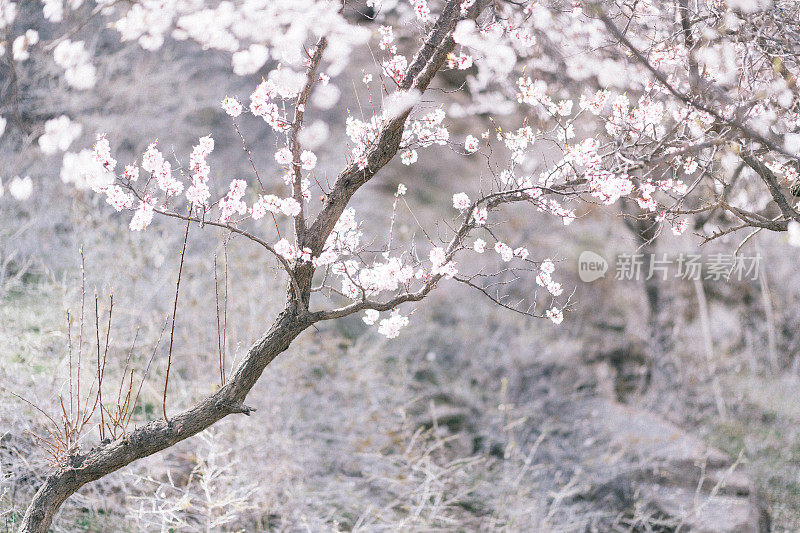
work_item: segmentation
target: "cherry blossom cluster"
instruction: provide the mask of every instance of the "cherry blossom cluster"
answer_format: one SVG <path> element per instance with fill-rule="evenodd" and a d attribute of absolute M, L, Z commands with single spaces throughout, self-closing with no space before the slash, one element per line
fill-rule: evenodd
<path fill-rule="evenodd" d="M 250 112 L 254 115 L 260 117 L 276 131 L 287 131 L 290 122 L 281 115 L 281 111 L 279 107 L 276 103 L 271 101 L 281 94 L 292 95 L 299 91 L 300 87 L 291 87 L 279 88 L 273 80 L 265 80 L 257 86 L 255 90 L 250 96 Z M 227 107 L 226 112 L 232 107 L 236 110 L 235 104 L 229 101 L 226 105 L 223 100 L 223 108 Z"/>
<path fill-rule="evenodd" d="M 30 176 L 21 177 L 19 176 L 14 176 L 5 187 L 1 178 L 0 181 L 0 198 L 4 197 L 6 186 L 9 194 L 16 200 L 22 202 L 28 200 L 31 196 L 33 192 L 33 182 Z"/>
<path fill-rule="evenodd" d="M 132 211 L 131 231 L 146 230 L 157 213 L 188 214 L 192 220 L 212 221 L 237 231 L 246 223 L 258 227 L 266 219 L 271 230 L 273 217 L 298 217 L 304 208 L 300 201 L 311 199 L 309 179 L 318 163 L 314 148 L 330 136 L 327 124 L 314 121 L 294 132 L 287 111 L 308 81 L 305 70 L 308 60 L 277 41 L 236 30 L 239 18 L 251 16 L 232 2 L 201 9 L 167 1 L 157 8 L 146 3 L 128 9 L 115 27 L 127 38 L 147 48 L 158 47 L 165 36 L 194 39 L 207 47 L 230 51 L 235 74 L 248 74 L 262 69 L 271 59 L 282 64 L 265 75 L 244 105 L 235 97 L 225 96 L 220 108 L 234 120 L 247 112 L 264 120 L 287 143 L 276 150 L 273 159 L 283 170 L 284 183 L 293 187 L 290 196 L 275 194 L 249 187 L 246 179 L 236 178 L 215 184 L 208 159 L 215 148 L 212 136 L 202 137 L 190 154 L 187 167 L 176 158 L 168 160 L 154 141 L 139 159 L 118 172 L 107 138 L 99 136 L 91 153 L 66 154 L 62 177 L 102 194 L 115 209 Z M 362 230 L 352 207 L 344 210 L 318 256 L 288 236 L 265 240 L 290 273 L 310 266 L 325 273 L 322 287 L 364 305 L 364 321 L 389 338 L 397 337 L 409 319 L 397 309 L 382 311 L 368 308 L 378 302 L 453 278 L 463 281 L 469 274 L 460 271 L 455 254 L 470 251 L 480 254 L 493 249 L 500 264 L 517 261 L 532 269 L 528 249 L 499 242 L 488 226 L 490 211 L 497 207 L 480 196 L 474 203 L 466 192 L 456 192 L 451 201 L 461 223 L 483 235 L 441 246 L 433 245 L 419 257 L 415 249 L 397 254 L 390 245 L 385 253 L 366 252 L 361 243 Z M 539 210 L 552 213 L 568 223 L 576 218 L 575 212 L 547 191 L 579 175 L 588 182 L 587 191 L 607 204 L 636 190 L 643 196 L 665 189 L 661 181 L 642 183 L 608 166 L 607 151 L 610 147 L 594 135 L 577 142 L 572 100 L 559 93 L 561 100 L 551 100 L 545 84 L 520 77 L 519 102 L 541 107 L 552 128 L 542 132 L 525 123 L 516 130 L 497 129 L 497 139 L 509 150 L 511 167 L 498 176 L 492 194 L 501 194 L 501 202 L 525 199 Z M 487 23 L 459 22 L 455 39 L 462 48 L 447 55 L 447 68 L 470 69 L 471 85 L 488 88 L 500 76 L 513 70 L 518 52 L 534 46 L 537 39 L 517 19 Z M 364 120 L 348 117 L 345 127 L 352 162 L 363 169 L 384 125 L 418 105 L 421 95 L 414 91 L 399 91 L 384 99 L 383 110 Z M 405 123 L 399 153 L 402 163 L 411 164 L 418 160 L 417 150 L 450 142 L 445 110 L 441 107 L 412 115 Z M 331 41 L 332 57 L 325 73 L 320 73 L 309 100 L 315 108 L 325 109 L 335 104 L 340 91 L 328 81 L 337 73 L 334 64 L 354 40 Z M 667 113 L 656 98 L 615 116 L 623 118 L 625 131 L 664 133 L 656 128 Z M 553 137 L 562 148 L 563 160 L 537 178 L 526 166 L 526 156 L 536 141 Z M 408 59 L 397 51 L 394 25 L 379 25 L 379 47 L 390 55 L 383 63 L 384 73 L 400 82 L 408 67 Z M 68 146 L 81 134 L 62 120 L 39 142 L 43 146 Z M 561 285 L 552 279 L 552 262 L 546 261 L 538 267 L 536 280 L 554 299 L 563 293 Z M 579 113 L 587 109 L 601 117 L 610 95 L 600 92 L 582 99 Z M 490 130 L 464 138 L 464 151 L 471 155 L 491 142 Z M 429 23 L 432 16 L 426 2 L 410 1 L 418 20 Z M 299 31 L 304 37 L 336 34 L 337 29 L 315 29 L 305 24 Z M 544 315 L 559 324 L 563 318 L 563 310 L 553 305 Z M 256 6 L 250 23 L 263 22 L 261 16 L 273 8 Z M 330 14 L 327 2 L 318 2 L 318 13 Z M 466 14 L 475 2 L 464 0 L 460 10 Z M 271 22 L 292 29 L 295 21 Z M 400 184 L 395 199 L 407 193 L 405 185 Z M 78 57 L 80 48 L 63 49 Z M 372 76 L 364 73 L 363 82 L 369 85 Z M 604 125 L 616 118 L 602 116 Z M 300 196 L 294 195 L 299 180 Z M 478 89 L 476 101 L 484 96 Z"/>
<path fill-rule="evenodd" d="M 353 259 L 333 264 L 331 271 L 342 279 L 342 293 L 347 297 L 352 299 L 369 298 L 376 296 L 385 291 L 394 292 L 403 287 L 407 287 L 410 280 L 414 279 L 414 272 L 413 267 L 403 264 L 399 258 L 393 257 L 383 262 L 377 262 L 369 266 L 365 266 Z"/>
<path fill-rule="evenodd" d="M 319 258 L 310 257 L 310 250 L 301 251 L 284 238 L 276 246 L 276 250 L 290 263 L 311 261 L 316 268 L 324 266 L 326 271 L 339 279 L 341 286 L 336 292 L 355 301 L 373 301 L 383 293 L 402 294 L 414 290 L 414 283 L 431 283 L 437 280 L 453 278 L 460 274 L 454 256 L 454 250 L 467 248 L 432 246 L 425 262 L 409 256 L 392 256 L 387 252 L 375 261 L 365 261 L 361 258 L 360 243 L 362 233 L 355 218 L 355 211 L 348 207 L 339 219 Z M 369 309 L 364 313 L 364 321 L 370 325 L 378 324 L 378 332 L 393 338 L 407 322 L 407 318 L 395 310 L 387 317 L 376 310 Z M 453 196 L 453 206 L 465 215 L 464 222 L 479 228 L 486 225 L 488 213 L 486 206 L 479 206 L 470 212 L 472 204 L 467 193 L 458 193 Z M 550 296 L 554 298 L 563 295 L 562 285 L 551 278 L 554 268 L 552 261 L 546 260 L 539 268 L 537 282 L 547 289 Z M 512 247 L 500 241 L 495 241 L 494 249 L 502 262 L 519 261 L 528 262 L 529 252 L 525 247 Z M 477 253 L 485 253 L 487 242 L 477 237 L 470 248 Z M 564 314 L 558 307 L 552 307 L 546 315 L 559 324 Z M 398 197 L 406 193 L 405 187 L 401 183 L 397 192 Z"/>
<path fill-rule="evenodd" d="M 39 42 L 39 35 L 37 31 L 29 28 L 25 33 L 16 37 L 12 44 L 12 56 L 14 60 L 19 62 L 26 61 L 30 56 L 30 48 Z"/>
<path fill-rule="evenodd" d="M 409 321 L 408 317 L 402 315 L 396 310 L 392 311 L 389 317 L 380 320 L 380 313 L 376 310 L 370 309 L 364 312 L 363 321 L 368 325 L 372 325 L 379 321 L 378 332 L 390 339 L 396 338 L 402 328 L 408 325 Z"/>
<path fill-rule="evenodd" d="M 394 36 L 393 27 L 390 25 L 382 25 L 378 28 L 378 32 L 380 36 L 379 48 L 382 50 L 388 50 L 392 54 L 396 54 L 396 47 L 392 45 L 394 40 Z"/>
<path fill-rule="evenodd" d="M 71 121 L 69 117 L 65 115 L 60 116 L 46 121 L 44 125 L 44 134 L 40 136 L 38 142 L 41 150 L 45 155 L 50 155 L 68 150 L 70 146 L 81 134 L 83 130 L 81 124 Z"/>
<path fill-rule="evenodd" d="M 68 38 L 58 43 L 53 51 L 53 58 L 56 64 L 65 69 L 64 79 L 71 86 L 80 90 L 86 90 L 94 87 L 96 80 L 96 68 L 92 65 L 90 56 L 84 45 L 84 41 L 72 41 Z"/>
<path fill-rule="evenodd" d="M 209 200 L 211 193 L 208 183 L 210 172 L 210 167 L 205 158 L 214 150 L 214 143 L 213 139 L 210 135 L 200 139 L 198 144 L 194 146 L 190 156 L 189 167 L 191 174 L 191 184 L 186 192 L 186 197 L 190 204 L 207 209 L 209 206 Z M 131 167 L 133 173 L 135 167 Z"/>
<path fill-rule="evenodd" d="M 543 187 L 549 187 L 558 182 L 563 182 L 568 179 L 572 171 L 570 166 L 563 161 L 551 169 L 541 173 L 537 184 L 531 175 L 516 176 L 513 165 L 524 161 L 526 152 L 533 144 L 540 132 L 536 133 L 527 125 L 515 131 L 507 132 L 497 131 L 497 139 L 502 142 L 511 154 L 510 161 L 513 167 L 500 173 L 497 184 L 499 190 L 511 193 L 518 197 L 523 197 L 537 208 L 541 212 L 547 212 L 562 218 L 565 225 L 570 224 L 576 217 L 575 212 L 565 206 L 559 201 L 552 197 L 546 197 L 543 193 Z M 484 225 L 486 218 L 485 207 L 477 207 L 472 215 L 477 225 Z M 465 143 L 465 147 L 468 152 L 477 145 L 477 138 L 470 136 Z M 482 137 L 489 138 L 488 132 Z"/>
<path fill-rule="evenodd" d="M 445 112 L 440 108 L 426 114 L 420 118 L 412 120 L 406 124 L 402 138 L 401 145 L 405 150 L 401 155 L 401 159 L 404 164 L 409 165 L 417 161 L 418 155 L 415 148 L 423 148 L 428 147 L 434 144 L 441 145 L 446 145 L 450 137 L 448 129 L 441 125 L 445 117 Z"/>
<path fill-rule="evenodd" d="M 123 11 L 114 24 L 123 41 L 136 41 L 145 49 L 152 50 L 160 48 L 168 36 L 178 40 L 192 39 L 204 48 L 220 50 L 230 53 L 234 72 L 238 75 L 254 74 L 270 60 L 290 65 L 301 65 L 303 60 L 302 50 L 306 43 L 324 35 L 337 44 L 331 50 L 329 71 L 338 74 L 344 68 L 353 47 L 361 45 L 369 39 L 370 32 L 367 28 L 351 23 L 342 15 L 340 3 L 330 0 L 299 0 L 292 2 L 220 2 L 212 6 L 196 1 L 166 0 L 168 1 L 135 3 Z"/>
<path fill-rule="evenodd" d="M 22 86 L 39 84 L 37 77 L 43 75 L 39 62 L 32 68 L 24 64 L 35 54 L 51 58 L 56 65 L 64 70 L 63 79 L 73 89 L 84 90 L 92 88 L 97 80 L 97 73 L 91 58 L 82 41 L 74 41 L 70 38 L 78 31 L 67 31 L 61 34 L 62 27 L 55 25 L 56 32 L 51 43 L 40 43 L 40 34 L 37 29 L 20 27 L 18 2 L 6 1 L 0 2 L 0 28 L 5 38 L 0 41 L 0 58 L 8 53 L 9 59 L 19 63 L 16 75 Z M 44 120 L 42 135 L 38 138 L 38 146 L 44 154 L 49 156 L 65 151 L 82 134 L 82 125 L 63 115 Z M 87 187 L 93 180 L 85 177 L 97 174 L 89 169 L 90 151 L 83 154 L 70 154 L 62 163 L 62 180 Z M 43 18 L 52 23 L 60 23 L 68 11 L 78 10 L 84 4 L 83 0 L 44 0 L 41 5 Z M 114 0 L 98 0 L 96 4 L 99 12 L 104 14 Z M 8 120 L 0 115 L 0 137 L 5 131 Z M 23 180 L 25 185 L 19 189 L 24 192 L 31 182 Z M 25 4 L 27 20 L 30 14 L 26 11 L 30 7 Z M 54 35 L 49 29 L 43 35 Z M 5 107 L 8 102 L 0 103 L 0 108 Z"/>
<path fill-rule="evenodd" d="M 404 55 L 396 54 L 387 60 L 384 60 L 382 64 L 383 72 L 399 84 L 402 80 L 408 65 L 408 60 Z"/>
<path fill-rule="evenodd" d="M 0 29 L 4 29 L 12 25 L 16 19 L 17 13 L 17 7 L 16 2 L 7 1 L 0 4 Z"/>
<path fill-rule="evenodd" d="M 590 95 L 582 95 L 580 99 L 580 111 L 587 110 L 593 115 L 603 117 L 606 133 L 617 139 L 615 144 L 606 146 L 605 152 L 601 153 L 602 144 L 598 135 L 573 144 L 569 142 L 575 137 L 572 112 L 573 105 L 571 100 L 563 100 L 556 104 L 547 94 L 547 85 L 541 81 L 534 82 L 528 76 L 518 79 L 517 101 L 543 109 L 554 124 L 557 140 L 563 147 L 563 158 L 551 168 L 541 173 L 539 182 L 547 186 L 570 181 L 580 177 L 586 180 L 589 193 L 606 205 L 614 204 L 621 198 L 636 195 L 637 204 L 646 211 L 656 211 L 660 205 L 652 193 L 658 190 L 680 197 L 686 194 L 688 189 L 683 180 L 672 178 L 663 179 L 655 183 L 650 179 L 641 181 L 631 178 L 624 165 L 618 164 L 619 144 L 646 136 L 656 140 L 662 140 L 666 132 L 666 116 L 664 104 L 646 93 L 640 98 L 635 108 L 631 110 L 628 96 L 624 93 L 614 97 L 612 91 L 600 90 Z M 505 143 L 512 152 L 512 160 L 519 162 L 526 146 L 525 142 Z M 687 176 L 696 170 L 696 162 L 690 158 L 684 166 Z M 692 124 L 703 123 L 704 117 L 690 112 Z M 605 115 L 608 102 L 612 102 L 609 113 Z"/>
<path fill-rule="evenodd" d="M 86 189 L 99 190 L 113 181 L 113 177 L 109 175 L 95 156 L 94 150 L 88 149 L 84 149 L 79 152 L 68 152 L 64 154 L 60 174 L 61 181 L 67 184 L 71 184 L 80 189 Z"/>
<path fill-rule="evenodd" d="M 573 144 L 577 126 L 593 126 L 592 121 L 570 116 L 570 100 L 548 101 L 547 94 L 572 95 L 580 100 L 580 110 L 601 117 L 599 124 L 608 137 L 595 135 L 602 145 L 603 164 L 580 169 L 580 178 L 589 178 L 592 194 L 604 203 L 612 203 L 621 196 L 633 195 L 643 210 L 658 213 L 658 220 L 673 220 L 675 233 L 686 229 L 683 217 L 662 217 L 673 208 L 680 210 L 690 189 L 684 182 L 687 176 L 711 177 L 720 172 L 728 174 L 741 162 L 738 147 L 729 153 L 726 143 L 740 143 L 743 123 L 745 139 L 773 138 L 772 153 L 764 161 L 783 161 L 785 155 L 800 153 L 798 113 L 790 111 L 796 100 L 790 87 L 797 70 L 796 62 L 773 64 L 775 50 L 767 51 L 754 44 L 765 29 L 796 23 L 796 9 L 791 2 L 706 2 L 689 6 L 691 34 L 686 37 L 669 4 L 643 1 L 623 14 L 610 5 L 599 6 L 640 51 L 648 65 L 641 61 L 607 29 L 604 21 L 575 2 L 572 10 L 560 10 L 556 2 L 533 2 L 520 12 L 510 5 L 501 7 L 501 22 L 464 25 L 464 32 L 455 36 L 466 46 L 497 35 L 517 53 L 515 72 L 524 73 L 523 78 L 553 79 L 551 91 L 540 81 L 515 92 L 530 104 L 541 103 L 536 112 L 542 121 L 563 126 L 554 130 L 558 144 Z M 461 113 L 511 113 L 516 108 L 504 104 L 498 93 L 510 95 L 503 79 L 477 76 L 467 78 L 473 102 L 453 105 Z M 753 194 L 753 181 L 739 180 L 730 198 L 750 210 L 762 209 L 764 204 L 747 198 Z M 549 49 L 516 46 L 512 34 L 516 31 L 523 42 L 526 34 L 547 34 Z M 567 165 L 558 164 L 549 173 L 557 177 L 577 176 Z M 576 84 L 602 87 L 588 94 L 573 95 Z M 787 53 L 796 48 L 797 39 L 789 38 L 776 45 Z M 653 165 L 657 170 L 645 180 L 638 177 L 641 169 Z M 479 70 L 487 58 L 477 52 L 475 62 Z M 563 61 L 553 60 L 552 47 L 556 46 Z M 658 69 L 663 77 L 655 80 L 651 69 Z M 671 158 L 667 154 L 684 151 L 688 154 Z M 502 33 L 490 27 L 493 23 L 505 28 Z M 659 201 L 651 191 L 665 192 Z M 785 183 L 793 184 L 791 171 Z M 767 195 L 762 183 L 760 197 Z M 744 175 L 757 176 L 746 169 Z M 690 98 L 677 97 L 681 92 Z"/>
<path fill-rule="evenodd" d="M 358 164 L 359 168 L 365 168 L 367 164 L 366 155 L 368 150 L 375 142 L 378 138 L 379 132 L 385 121 L 381 116 L 375 115 L 368 122 L 362 121 L 352 116 L 347 117 L 345 132 L 351 143 L 351 157 Z"/>
<path fill-rule="evenodd" d="M 477 138 L 471 135 L 467 135 L 464 146 L 467 153 L 473 153 L 479 150 L 479 142 Z"/>
<path fill-rule="evenodd" d="M 230 182 L 227 195 L 219 201 L 219 221 L 224 224 L 228 222 L 234 214 L 244 215 L 248 211 L 247 204 L 242 201 L 247 185 L 245 180 L 239 179 L 235 179 Z"/>
<path fill-rule="evenodd" d="M 606 123 L 606 131 L 613 136 L 618 136 L 624 132 L 629 136 L 646 135 L 652 138 L 662 138 L 666 130 L 663 123 L 665 110 L 662 102 L 653 100 L 648 96 L 643 96 L 634 109 L 630 111 L 630 102 L 627 94 L 620 94 L 614 101 L 612 105 L 612 115 Z"/>
<path fill-rule="evenodd" d="M 459 22 L 453 35 L 454 42 L 470 50 L 473 64 L 477 67 L 477 74 L 470 82 L 471 86 L 484 88 L 490 84 L 492 80 L 507 76 L 515 66 L 517 55 L 513 45 L 508 42 L 506 30 L 502 24 L 494 23 L 479 27 L 471 18 Z"/>
<path fill-rule="evenodd" d="M 427 23 L 431 21 L 431 12 L 426 0 L 409 0 L 414 9 L 417 19 L 424 23 Z"/>
<path fill-rule="evenodd" d="M 260 195 L 252 207 L 251 212 L 254 219 L 258 220 L 264 217 L 267 213 L 282 214 L 291 217 L 297 216 L 301 211 L 301 206 L 298 201 L 291 197 L 283 198 L 273 195 Z"/>
<path fill-rule="evenodd" d="M 136 187 L 140 173 L 139 166 L 135 163 L 127 165 L 122 173 L 115 178 L 116 161 L 111 156 L 110 144 L 104 136 L 98 137 L 93 153 L 67 154 L 62 172 L 62 180 L 81 186 L 86 186 L 98 193 L 105 195 L 108 202 L 118 210 L 132 209 L 135 199 L 139 200 L 130 226 L 133 231 L 143 230 L 151 223 L 155 207 L 166 209 L 170 203 L 179 203 L 182 192 L 188 205 L 205 217 L 214 208 L 218 210 L 217 220 L 222 224 L 229 224 L 236 215 L 243 217 L 250 216 L 257 221 L 269 212 L 295 218 L 300 212 L 302 207 L 293 197 L 283 198 L 273 195 L 260 195 L 252 205 L 248 205 L 245 198 L 247 183 L 244 179 L 234 179 L 229 182 L 226 194 L 215 202 L 211 201 L 212 192 L 209 181 L 211 169 L 206 159 L 214 149 L 214 139 L 209 135 L 199 139 L 190 156 L 188 169 L 190 185 L 185 187 L 184 169 L 174 172 L 171 162 L 166 159 L 154 141 L 141 157 L 141 168 L 149 177 L 141 189 Z M 307 168 L 316 162 L 309 151 L 303 158 L 304 164 Z M 287 255 L 293 261 L 302 255 L 293 252 Z"/>

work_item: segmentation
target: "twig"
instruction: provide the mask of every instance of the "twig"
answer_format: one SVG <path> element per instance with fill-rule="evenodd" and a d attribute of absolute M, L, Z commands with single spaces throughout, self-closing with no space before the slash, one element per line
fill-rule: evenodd
<path fill-rule="evenodd" d="M 171 366 L 176 316 L 181 278 L 187 244 L 190 225 L 190 221 L 187 221 L 182 248 L 176 287 L 176 292 L 174 300 L 173 307 L 171 330 L 167 364 L 162 402 L 163 415 L 165 420 L 168 420 L 166 408 L 167 393 L 169 377 Z M 190 205 L 189 211 L 190 213 L 192 208 Z"/>
<path fill-rule="evenodd" d="M 221 329 L 220 320 L 219 289 L 218 291 L 217 259 L 216 254 L 214 255 L 214 270 L 215 292 L 216 314 L 216 318 L 218 342 L 219 375 L 220 379 L 220 386 L 224 385 L 223 354 Z"/>
<path fill-rule="evenodd" d="M 99 321 L 98 298 L 95 293 L 95 314 L 96 336 L 97 369 L 97 377 L 98 389 L 96 398 L 100 405 L 100 416 L 101 420 L 100 425 L 100 436 L 101 440 L 104 440 L 104 418 L 102 404 L 102 383 L 101 368 L 100 349 L 99 326 Z"/>

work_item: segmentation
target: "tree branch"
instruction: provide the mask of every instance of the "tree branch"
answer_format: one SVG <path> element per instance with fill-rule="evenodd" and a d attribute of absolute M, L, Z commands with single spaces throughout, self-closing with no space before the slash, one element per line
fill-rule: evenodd
<path fill-rule="evenodd" d="M 327 38 L 323 36 L 318 41 L 306 73 L 306 82 L 297 99 L 295 106 L 295 114 L 290 133 L 290 148 L 293 159 L 292 163 L 294 176 L 293 185 L 293 197 L 301 206 L 300 212 L 295 218 L 295 231 L 298 242 L 302 241 L 305 232 L 304 203 L 302 192 L 301 157 L 301 147 L 297 137 L 302 128 L 306 104 L 312 89 L 318 78 L 317 72 L 325 49 L 327 45 Z"/>
<path fill-rule="evenodd" d="M 85 454 L 73 457 L 70 465 L 66 465 L 47 478 L 34 497 L 23 518 L 20 531 L 42 533 L 47 531 L 56 513 L 65 500 L 86 484 L 99 479 L 135 461 L 172 446 L 202 431 L 228 415 L 236 413 L 249 414 L 253 409 L 244 405 L 246 396 L 255 384 L 266 366 L 278 355 L 287 349 L 291 342 L 312 323 L 307 316 L 299 316 L 290 310 L 280 314 L 267 334 L 251 346 L 245 358 L 228 383 L 217 392 L 207 397 L 169 420 L 155 420 L 107 444 L 102 444 Z"/>

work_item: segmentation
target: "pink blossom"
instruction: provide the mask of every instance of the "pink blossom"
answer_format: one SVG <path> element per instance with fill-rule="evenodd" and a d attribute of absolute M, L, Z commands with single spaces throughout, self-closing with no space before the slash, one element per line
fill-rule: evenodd
<path fill-rule="evenodd" d="M 15 200 L 22 201 L 26 201 L 31 197 L 33 190 L 33 182 L 29 175 L 23 178 L 16 176 L 8 183 L 8 191 Z"/>
<path fill-rule="evenodd" d="M 399 83 L 402 79 L 408 64 L 405 56 L 401 55 L 395 55 L 389 60 L 383 62 L 382 66 L 385 74 Z"/>
<path fill-rule="evenodd" d="M 437 267 L 433 273 L 435 275 L 442 275 L 446 279 L 451 279 L 456 275 L 458 271 L 453 261 L 450 261 L 445 264 L 439 267 Z"/>
<path fill-rule="evenodd" d="M 226 97 L 221 104 L 222 109 L 231 117 L 237 117 L 241 114 L 243 109 L 241 104 L 236 98 L 230 97 Z"/>
<path fill-rule="evenodd" d="M 476 152 L 479 148 L 479 143 L 478 139 L 471 135 L 467 135 L 465 142 L 465 149 L 468 153 L 472 153 Z"/>
<path fill-rule="evenodd" d="M 126 166 L 122 177 L 130 182 L 134 182 L 138 180 L 139 174 L 139 169 L 136 164 L 126 165 Z"/>
<path fill-rule="evenodd" d="M 188 201 L 198 207 L 208 207 L 208 201 L 211 194 L 208 185 L 203 180 L 196 177 L 192 179 L 192 184 L 187 189 L 185 194 Z"/>
<path fill-rule="evenodd" d="M 129 209 L 133 206 L 134 200 L 133 194 L 124 192 L 124 191 L 119 185 L 111 185 L 105 189 L 107 203 L 113 207 L 116 211 L 120 211 L 123 209 Z"/>
<path fill-rule="evenodd" d="M 554 296 L 559 296 L 563 293 L 563 289 L 560 283 L 550 280 L 546 285 L 547 290 Z"/>
<path fill-rule="evenodd" d="M 317 257 L 312 259 L 312 263 L 315 268 L 332 264 L 338 259 L 338 254 L 331 250 L 325 250 Z"/>
<path fill-rule="evenodd" d="M 378 32 L 381 37 L 379 48 L 382 50 L 386 50 L 393 41 L 394 39 L 393 28 L 390 26 L 381 25 L 378 29 Z"/>
<path fill-rule="evenodd" d="M 559 308 L 553 307 L 545 312 L 545 316 L 550 319 L 553 323 L 558 324 L 562 323 L 563 319 L 563 313 Z"/>
<path fill-rule="evenodd" d="M 274 248 L 276 253 L 282 257 L 289 262 L 293 263 L 298 256 L 296 248 L 287 240 L 283 238 L 275 244 Z"/>
<path fill-rule="evenodd" d="M 425 23 L 429 22 L 431 19 L 431 12 L 427 4 L 427 0 L 410 0 L 415 12 L 418 19 Z"/>
<path fill-rule="evenodd" d="M 303 170 L 311 170 L 316 167 L 317 160 L 317 156 L 312 152 L 308 150 L 304 150 L 301 154 L 300 159 Z"/>
<path fill-rule="evenodd" d="M 682 218 L 674 227 L 673 225 L 672 231 L 675 236 L 680 235 L 684 233 L 688 227 L 688 219 Z"/>
<path fill-rule="evenodd" d="M 450 53 L 447 57 L 447 68 L 451 69 L 464 70 L 469 69 L 473 64 L 473 57 L 469 55 L 463 54 L 458 54 Z"/>
<path fill-rule="evenodd" d="M 213 139 L 211 135 L 208 135 L 200 138 L 198 146 L 201 151 L 203 156 L 206 156 L 212 152 L 214 148 L 215 144 Z"/>
<path fill-rule="evenodd" d="M 173 196 L 179 194 L 183 191 L 184 187 L 182 183 L 173 177 L 172 173 L 171 164 L 167 161 L 163 161 L 160 166 L 153 171 L 153 176 L 155 177 L 158 187 L 168 196 Z"/>
<path fill-rule="evenodd" d="M 149 198 L 145 198 L 145 200 L 140 202 L 138 207 L 135 211 L 129 226 L 131 231 L 141 231 L 147 228 L 152 221 L 154 212 L 153 200 Z"/>
<path fill-rule="evenodd" d="M 79 137 L 83 129 L 80 123 L 72 121 L 65 114 L 58 117 L 47 121 L 44 123 L 44 134 L 39 138 L 38 142 L 42 152 L 49 155 L 54 154 L 59 151 L 66 151 L 75 139 Z M 6 122 L 5 119 L 0 118 L 0 137 L 5 129 Z"/>
<path fill-rule="evenodd" d="M 590 97 L 585 96 L 581 96 L 580 101 L 580 105 L 581 109 L 587 109 L 595 115 L 599 115 L 605 106 L 610 96 L 610 92 L 606 90 L 600 90 Z"/>
<path fill-rule="evenodd" d="M 399 335 L 399 330 L 408 325 L 409 319 L 405 316 L 400 315 L 398 311 L 393 311 L 390 317 L 380 321 L 378 332 L 390 339 L 395 338 Z"/>
<path fill-rule="evenodd" d="M 463 193 L 457 193 L 453 195 L 453 207 L 460 210 L 464 210 L 469 208 L 471 204 L 468 195 L 462 192 Z"/>
<path fill-rule="evenodd" d="M 417 161 L 418 157 L 416 150 L 406 150 L 401 155 L 401 162 L 405 165 L 411 165 Z"/>
<path fill-rule="evenodd" d="M 280 208 L 282 213 L 290 217 L 294 217 L 300 214 L 302 208 L 299 202 L 293 198 L 288 197 L 281 200 L 281 204 Z"/>
<path fill-rule="evenodd" d="M 362 320 L 368 325 L 373 325 L 379 318 L 380 314 L 377 310 L 371 309 L 365 310 L 364 316 Z"/>
<path fill-rule="evenodd" d="M 446 261 L 446 251 L 440 247 L 436 247 L 430 251 L 429 258 L 432 264 L 432 269 L 431 273 L 434 275 L 441 275 L 448 279 L 453 277 L 458 272 L 453 261 Z"/>
<path fill-rule="evenodd" d="M 474 210 L 472 215 L 473 221 L 476 226 L 483 226 L 486 224 L 488 217 L 488 213 L 486 207 L 479 207 Z"/>
<path fill-rule="evenodd" d="M 513 249 L 505 243 L 499 241 L 496 242 L 494 247 L 495 251 L 499 254 L 504 262 L 510 262 L 514 255 Z"/>
<path fill-rule="evenodd" d="M 281 165 L 287 165 L 291 163 L 293 158 L 291 151 L 287 148 L 282 148 L 275 153 L 275 160 Z"/>
<path fill-rule="evenodd" d="M 157 141 L 149 145 L 142 158 L 142 167 L 145 171 L 150 173 L 154 172 L 163 165 L 164 161 L 162 154 L 156 147 Z"/>
<path fill-rule="evenodd" d="M 444 250 L 440 247 L 434 247 L 429 253 L 429 258 L 434 267 L 442 266 L 446 260 L 446 254 Z"/>
<path fill-rule="evenodd" d="M 234 214 L 244 215 L 247 211 L 247 206 L 241 199 L 244 195 L 247 184 L 245 180 L 239 179 L 235 179 L 230 182 L 228 194 L 219 202 L 220 213 L 219 218 L 220 222 L 227 223 Z"/>
<path fill-rule="evenodd" d="M 257 220 L 262 218 L 268 212 L 277 213 L 281 211 L 281 205 L 282 201 L 279 197 L 272 195 L 259 196 L 252 208 L 252 217 Z"/>
<path fill-rule="evenodd" d="M 113 172 L 116 166 L 117 161 L 111 157 L 111 151 L 109 142 L 103 133 L 97 137 L 94 147 L 96 160 L 109 172 Z"/>

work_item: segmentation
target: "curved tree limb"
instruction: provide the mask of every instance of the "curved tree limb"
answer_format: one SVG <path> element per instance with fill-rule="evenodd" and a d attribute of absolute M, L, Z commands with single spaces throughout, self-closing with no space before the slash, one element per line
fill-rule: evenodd
<path fill-rule="evenodd" d="M 20 528 L 22 532 L 46 532 L 58 510 L 65 500 L 86 484 L 99 479 L 139 459 L 152 455 L 200 432 L 230 414 L 239 413 L 249 414 L 253 409 L 244 404 L 245 398 L 269 363 L 282 352 L 286 350 L 294 339 L 311 324 L 308 316 L 301 316 L 289 311 L 284 311 L 278 317 L 268 332 L 251 347 L 244 360 L 228 383 L 217 392 L 169 420 L 155 420 L 114 441 L 102 443 L 85 454 L 74 456 L 70 464 L 49 476 L 37 492 L 25 514 Z"/>

